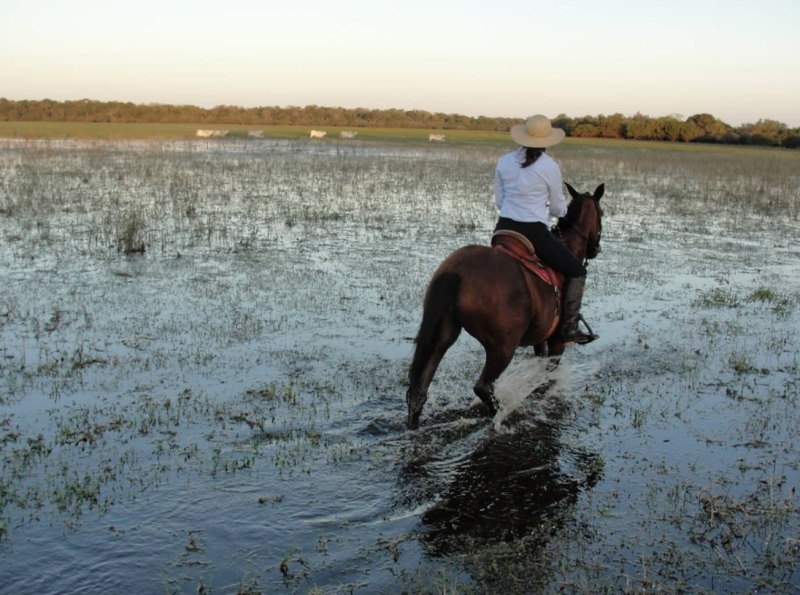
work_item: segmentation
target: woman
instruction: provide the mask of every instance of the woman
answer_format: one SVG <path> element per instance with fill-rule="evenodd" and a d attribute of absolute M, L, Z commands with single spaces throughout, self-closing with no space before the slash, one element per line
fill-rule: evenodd
<path fill-rule="evenodd" d="M 549 217 L 563 217 L 567 212 L 567 205 L 562 189 L 562 175 L 558 164 L 545 153 L 546 148 L 560 143 L 566 137 L 563 130 L 552 127 L 549 119 L 542 115 L 533 115 L 524 123 L 511 127 L 511 136 L 519 146 L 517 150 L 502 156 L 498 161 L 495 173 L 495 200 L 499 213 L 499 220 L 494 231 L 506 229 L 521 233 L 531 241 L 537 254 L 542 260 L 565 276 L 564 312 L 562 326 L 562 338 L 567 346 L 592 342 L 598 336 L 583 333 L 578 327 L 582 297 L 585 285 L 586 268 L 549 229 Z"/>

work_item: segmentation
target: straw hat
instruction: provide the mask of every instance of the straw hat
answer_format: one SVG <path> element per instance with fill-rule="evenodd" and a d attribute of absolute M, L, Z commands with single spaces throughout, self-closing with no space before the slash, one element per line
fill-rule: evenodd
<path fill-rule="evenodd" d="M 543 115 L 535 115 L 528 118 L 525 123 L 512 126 L 510 132 L 513 139 L 516 143 L 522 146 L 534 148 L 544 148 L 556 145 L 564 139 L 565 135 L 564 130 L 557 128 L 553 128 L 549 119 Z"/>

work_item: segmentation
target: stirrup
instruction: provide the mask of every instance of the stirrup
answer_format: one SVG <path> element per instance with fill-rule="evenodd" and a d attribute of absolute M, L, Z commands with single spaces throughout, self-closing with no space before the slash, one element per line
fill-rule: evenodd
<path fill-rule="evenodd" d="M 599 336 L 595 334 L 587 334 L 577 331 L 574 335 L 562 337 L 565 347 L 577 345 L 584 345 L 592 342 L 599 338 Z"/>
<path fill-rule="evenodd" d="M 582 314 L 579 314 L 579 319 L 586 327 L 588 331 L 588 335 L 587 336 L 591 338 L 583 343 L 583 344 L 591 342 L 599 338 L 599 335 L 594 333 L 589 325 L 586 321 Z"/>
<path fill-rule="evenodd" d="M 588 331 L 588 334 L 582 332 L 576 327 L 571 335 L 562 337 L 565 346 L 567 347 L 575 345 L 584 345 L 592 342 L 598 339 L 599 335 L 595 334 L 584 318 L 582 314 L 579 314 L 579 319 L 586 327 Z"/>

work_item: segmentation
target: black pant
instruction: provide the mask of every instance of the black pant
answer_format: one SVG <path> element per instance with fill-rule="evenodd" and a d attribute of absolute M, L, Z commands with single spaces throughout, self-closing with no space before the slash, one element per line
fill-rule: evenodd
<path fill-rule="evenodd" d="M 585 266 L 572 254 L 565 244 L 553 235 L 544 223 L 536 222 L 520 222 L 504 217 L 500 217 L 494 231 L 503 230 L 511 230 L 522 234 L 530 240 L 534 247 L 537 255 L 546 263 L 563 274 L 566 278 L 585 277 L 587 273 Z"/>

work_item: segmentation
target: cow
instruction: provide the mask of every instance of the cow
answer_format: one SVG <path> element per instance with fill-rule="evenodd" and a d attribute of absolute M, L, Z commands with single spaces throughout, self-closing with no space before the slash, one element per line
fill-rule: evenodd
<path fill-rule="evenodd" d="M 196 130 L 196 137 L 202 138 L 217 137 L 224 137 L 228 135 L 229 130 L 201 130 Z"/>
<path fill-rule="evenodd" d="M 250 137 L 259 138 L 263 137 L 263 131 L 261 130 L 249 130 L 248 132 L 248 136 Z"/>
<path fill-rule="evenodd" d="M 311 130 L 310 133 L 310 138 L 322 138 L 326 135 L 326 131 Z"/>
<path fill-rule="evenodd" d="M 441 142 L 445 140 L 445 135 L 441 134 L 430 134 L 429 137 L 429 141 L 436 141 Z"/>
<path fill-rule="evenodd" d="M 345 139 L 352 139 L 356 137 L 357 133 L 357 131 L 341 131 L 340 134 L 340 138 Z"/>

